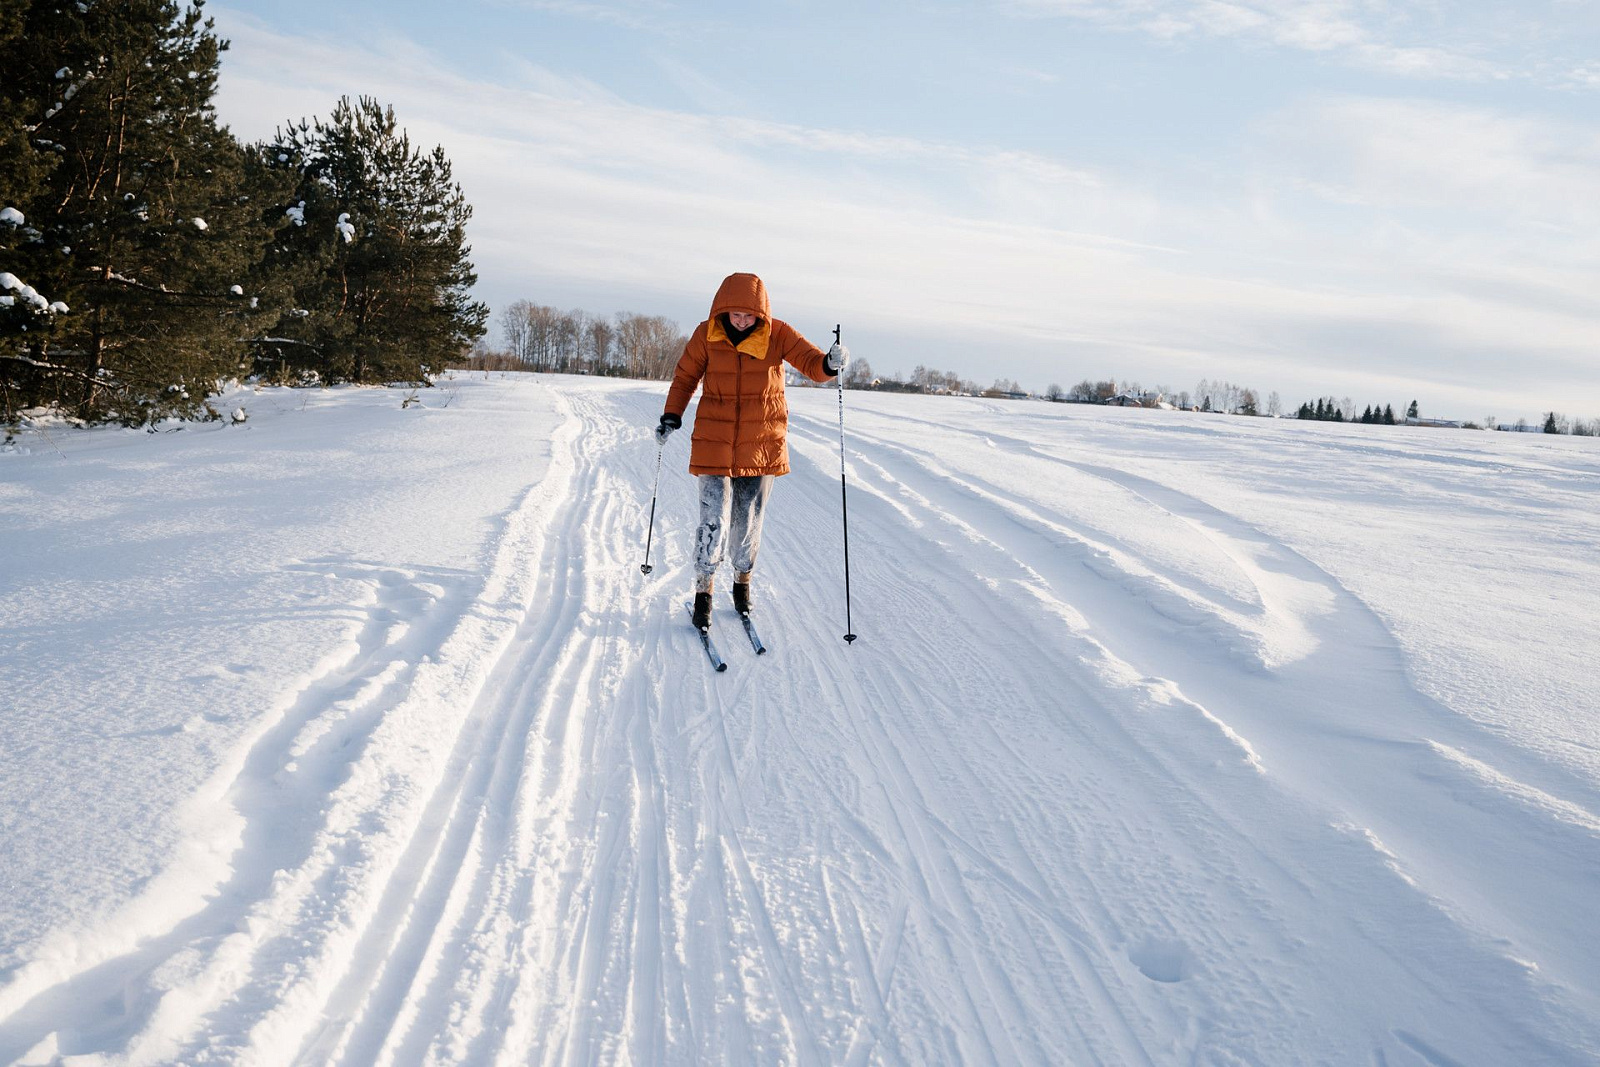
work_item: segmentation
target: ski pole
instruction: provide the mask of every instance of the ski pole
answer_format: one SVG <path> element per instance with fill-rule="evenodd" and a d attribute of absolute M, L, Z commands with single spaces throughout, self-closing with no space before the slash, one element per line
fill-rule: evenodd
<path fill-rule="evenodd" d="M 848 507 L 846 483 L 844 419 L 843 382 L 842 369 L 837 382 L 839 405 L 839 413 L 841 469 L 841 493 L 844 545 L 844 563 L 847 627 L 843 638 L 848 645 L 858 638 L 851 626 L 848 522 Z M 835 334 L 835 345 L 840 344 L 841 327 L 836 323 Z"/>
<path fill-rule="evenodd" d="M 658 442 L 658 459 L 652 496 L 647 542 L 644 562 L 641 566 L 641 572 L 647 575 L 651 573 L 653 569 L 649 562 L 650 549 L 653 536 L 653 525 L 664 447 L 664 442 Z"/>

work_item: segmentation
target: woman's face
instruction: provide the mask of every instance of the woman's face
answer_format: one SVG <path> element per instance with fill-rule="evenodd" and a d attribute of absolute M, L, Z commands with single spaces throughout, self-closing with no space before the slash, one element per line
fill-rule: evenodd
<path fill-rule="evenodd" d="M 746 330 L 755 324 L 758 319 L 756 315 L 744 312 L 733 311 L 729 313 L 729 319 L 736 330 Z"/>

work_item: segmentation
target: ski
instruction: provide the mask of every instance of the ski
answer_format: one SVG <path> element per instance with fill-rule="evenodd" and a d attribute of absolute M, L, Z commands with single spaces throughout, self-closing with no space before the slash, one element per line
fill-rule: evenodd
<path fill-rule="evenodd" d="M 746 633 L 756 654 L 764 654 L 767 650 L 756 629 L 753 622 L 748 614 L 741 614 L 740 618 Z"/>
<path fill-rule="evenodd" d="M 702 629 L 695 627 L 697 633 L 710 662 L 716 672 L 726 672 L 727 666 L 719 654 L 710 636 L 709 629 Z M 693 604 L 685 602 L 685 608 L 693 619 Z"/>

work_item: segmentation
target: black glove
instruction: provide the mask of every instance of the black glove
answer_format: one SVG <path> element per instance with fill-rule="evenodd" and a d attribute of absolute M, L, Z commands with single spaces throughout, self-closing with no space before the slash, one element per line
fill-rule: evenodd
<path fill-rule="evenodd" d="M 682 420 L 680 415 L 666 411 L 661 416 L 657 427 L 654 432 L 656 438 L 659 444 L 664 445 L 671 433 L 682 427 Z"/>

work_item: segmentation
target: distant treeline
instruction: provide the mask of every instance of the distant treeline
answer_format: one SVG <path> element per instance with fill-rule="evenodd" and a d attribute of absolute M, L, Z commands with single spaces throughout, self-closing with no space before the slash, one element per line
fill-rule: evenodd
<path fill-rule="evenodd" d="M 1120 397 L 1130 399 L 1141 405 L 1154 407 L 1163 404 L 1180 409 L 1251 416 L 1280 414 L 1281 400 L 1276 392 L 1269 394 L 1264 406 L 1256 390 L 1223 380 L 1214 381 L 1202 379 L 1193 390 L 1176 390 L 1164 384 L 1146 389 L 1139 381 L 1109 378 L 1104 380 L 1084 379 L 1067 390 L 1053 383 L 1044 394 L 1051 400 L 1073 403 L 1106 403 Z"/>
<path fill-rule="evenodd" d="M 1546 414 L 1542 424 L 1542 432 L 1549 434 L 1568 434 L 1577 436 L 1600 437 L 1600 419 L 1585 420 L 1568 418 L 1570 417 L 1553 411 Z M 1520 422 L 1512 428 L 1527 429 L 1526 424 Z"/>
<path fill-rule="evenodd" d="M 665 317 L 619 312 L 606 317 L 580 309 L 564 310 L 519 299 L 498 316 L 506 346 L 496 349 L 480 343 L 462 365 L 481 370 L 524 370 L 654 379 L 670 378 L 688 340 L 677 323 Z M 918 365 L 909 379 L 878 378 L 866 358 L 853 358 L 844 376 L 846 387 L 893 392 L 978 395 L 982 387 L 955 374 Z M 1001 378 L 989 391 L 1021 391 L 1021 385 Z M 793 385 L 811 386 L 819 383 L 794 375 Z"/>
<path fill-rule="evenodd" d="M 852 359 L 844 375 L 844 384 L 847 388 L 874 390 L 884 392 L 948 395 L 977 395 L 981 390 L 977 384 L 952 372 L 941 371 L 918 364 L 908 378 L 878 376 L 867 359 L 857 357 Z M 994 389 L 1021 389 L 1016 383 L 1000 380 L 995 383 Z M 801 378 L 796 384 L 807 386 L 819 384 Z M 832 381 L 820 384 L 831 387 Z"/>
<path fill-rule="evenodd" d="M 943 372 L 919 365 L 909 378 L 875 377 L 869 364 L 860 358 L 853 360 L 845 376 L 848 387 L 881 391 L 1016 398 L 1041 397 L 1058 402 L 1094 404 L 1117 402 L 1132 406 L 1177 408 L 1181 410 L 1245 416 L 1290 417 L 1307 420 L 1374 425 L 1401 425 L 1412 419 L 1426 425 L 1525 431 L 1600 437 L 1600 420 L 1578 420 L 1550 411 L 1541 424 L 1521 420 L 1507 425 L 1491 415 L 1481 420 L 1451 420 L 1422 418 L 1415 398 L 1406 406 L 1404 416 L 1397 415 L 1392 403 L 1370 404 L 1359 410 L 1353 398 L 1325 396 L 1304 403 L 1292 413 L 1285 412 L 1280 394 L 1274 390 L 1263 399 L 1255 389 L 1223 380 L 1201 379 L 1192 390 L 1175 390 L 1165 384 L 1146 388 L 1138 380 L 1084 379 L 1069 388 L 1053 383 L 1041 394 L 1028 390 L 1012 379 L 998 379 L 987 389 L 952 372 Z"/>
<path fill-rule="evenodd" d="M 205 401 L 225 380 L 255 374 L 290 382 L 423 382 L 482 335 L 488 309 L 468 296 L 475 279 L 464 237 L 470 209 L 442 151 L 413 147 L 391 110 L 370 99 L 338 101 L 328 120 L 290 122 L 269 142 L 242 144 L 217 120 L 214 103 L 224 42 L 196 3 L 184 9 L 169 0 L 88 3 L 25 0 L 0 7 L 0 284 L 0 419 L 9 424 L 41 406 L 94 421 L 146 424 L 167 416 L 215 416 Z"/>
<path fill-rule="evenodd" d="M 480 344 L 462 364 L 473 369 L 516 370 L 655 379 L 669 378 L 688 340 L 676 322 L 665 317 L 620 312 L 601 317 L 580 309 L 563 310 L 518 299 L 502 311 L 499 320 L 507 346 L 499 350 Z"/>
<path fill-rule="evenodd" d="M 1366 406 L 1359 415 L 1355 413 L 1354 401 L 1347 397 L 1337 401 L 1332 396 L 1301 404 L 1296 414 L 1298 419 L 1378 425 L 1419 424 L 1433 426 L 1587 436 L 1600 436 L 1600 420 L 1575 420 L 1554 412 L 1547 413 L 1542 422 L 1531 423 L 1525 419 L 1519 419 L 1513 423 L 1503 423 L 1493 414 L 1480 419 L 1458 420 L 1428 418 L 1421 415 L 1418 401 L 1413 399 L 1406 408 L 1403 417 L 1397 416 L 1390 404 Z"/>
<path fill-rule="evenodd" d="M 1336 401 L 1330 397 L 1317 399 L 1314 404 L 1310 402 L 1303 403 L 1297 411 L 1296 418 L 1303 420 L 1354 422 L 1364 424 L 1395 425 L 1402 420 L 1397 420 L 1392 405 L 1384 405 L 1381 409 L 1369 404 L 1359 416 L 1355 416 L 1353 400 Z M 1418 418 L 1418 403 L 1414 399 L 1407 410 L 1407 417 Z"/>

